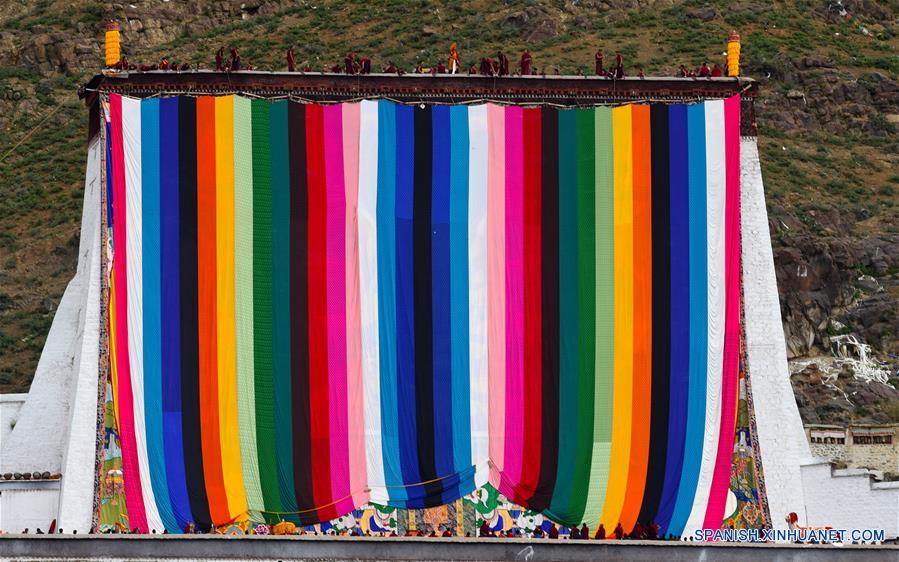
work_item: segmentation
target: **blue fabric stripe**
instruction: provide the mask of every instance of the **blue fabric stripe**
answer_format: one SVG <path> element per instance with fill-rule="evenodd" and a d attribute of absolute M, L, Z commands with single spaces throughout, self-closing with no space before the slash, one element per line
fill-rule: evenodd
<path fill-rule="evenodd" d="M 452 323 L 452 355 L 451 359 L 452 369 L 453 450 L 455 471 L 460 473 L 472 466 L 470 415 L 469 297 L 468 215 L 469 195 L 469 127 L 467 106 L 451 106 L 450 111 L 451 146 L 450 161 L 450 193 L 449 210 L 450 232 L 450 300 Z M 460 487 L 473 489 L 474 483 L 472 478 L 471 482 L 461 482 Z"/>
<path fill-rule="evenodd" d="M 415 364 L 414 281 L 413 228 L 414 116 L 412 107 L 396 105 L 396 205 L 395 209 L 396 279 L 396 352 L 399 447 L 403 479 L 407 485 L 421 482 L 417 443 Z M 410 498 L 425 492 L 411 489 L 408 490 Z"/>
<path fill-rule="evenodd" d="M 383 462 L 386 485 L 389 491 L 390 503 L 401 503 L 408 496 L 405 488 L 399 487 L 403 482 L 398 433 L 397 371 L 396 310 L 396 268 L 395 217 L 396 195 L 396 105 L 392 102 L 381 100 L 378 104 L 378 168 L 376 213 L 377 231 L 378 316 L 379 330 L 380 394 Z"/>
<path fill-rule="evenodd" d="M 159 99 L 151 99 L 141 102 L 142 221 L 143 251 L 142 266 L 143 276 L 143 325 L 144 343 L 143 354 L 144 376 L 144 404 L 148 461 L 152 487 L 159 514 L 165 528 L 170 532 L 178 532 L 180 528 L 172 510 L 168 489 L 163 438 L 162 399 L 162 364 L 160 252 L 160 162 Z"/>
<path fill-rule="evenodd" d="M 179 158 L 179 128 L 178 113 L 179 97 L 160 99 L 160 162 L 166 165 L 160 165 L 160 253 L 161 313 L 162 341 L 166 342 L 161 352 L 163 426 L 166 475 L 172 510 L 180 529 L 193 520 L 187 490 L 182 431 L 180 320 L 181 309 L 180 298 L 180 251 Z"/>
<path fill-rule="evenodd" d="M 450 218 L 450 151 L 451 147 L 449 106 L 434 106 L 432 112 L 432 212 L 431 217 L 432 273 L 431 277 L 432 293 L 433 374 L 434 444 L 436 473 L 439 478 L 454 475 L 453 396 L 452 350 L 457 346 L 451 341 Z M 444 503 L 451 501 L 457 497 L 455 488 L 442 482 Z"/>
<path fill-rule="evenodd" d="M 684 461 L 677 499 L 668 532 L 678 536 L 682 533 L 691 512 L 702 460 L 705 422 L 707 379 L 707 332 L 708 328 L 707 265 L 707 215 L 705 137 L 705 104 L 695 104 L 687 108 L 688 129 L 688 145 L 689 267 L 689 388 L 688 411 L 685 434 Z"/>
<path fill-rule="evenodd" d="M 690 301 L 689 278 L 688 165 L 687 109 L 685 105 L 671 105 L 669 110 L 670 180 L 670 264 L 671 308 L 670 387 L 668 445 L 665 478 L 661 500 L 656 520 L 663 534 L 667 534 L 677 496 L 683 464 L 689 388 Z"/>

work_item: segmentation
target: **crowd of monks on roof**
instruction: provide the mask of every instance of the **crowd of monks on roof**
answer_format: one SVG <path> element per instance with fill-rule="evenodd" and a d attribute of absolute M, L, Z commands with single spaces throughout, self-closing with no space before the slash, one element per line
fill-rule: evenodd
<path fill-rule="evenodd" d="M 547 76 L 546 66 L 541 70 L 535 65 L 533 56 L 526 48 L 520 55 L 517 68 L 513 69 L 508 58 L 502 51 L 498 52 L 495 58 L 481 57 L 479 65 L 471 65 L 467 70 L 467 75 L 494 76 Z M 320 68 L 319 72 L 355 75 L 366 75 L 372 73 L 372 60 L 366 56 L 360 56 L 351 51 L 346 55 L 342 64 L 335 64 L 329 68 Z M 435 66 L 426 67 L 420 61 L 411 72 L 415 74 L 463 74 L 460 55 L 455 42 L 451 44 L 446 64 L 441 61 Z M 598 50 L 595 54 L 594 75 L 614 79 L 626 78 L 625 68 L 621 51 L 616 51 L 614 64 L 606 67 L 603 50 Z M 123 56 L 120 61 L 110 68 L 121 70 L 138 71 L 167 70 L 185 71 L 190 69 L 190 65 L 186 63 L 179 64 L 164 57 L 158 64 L 149 65 L 143 64 L 137 65 L 129 63 Z M 215 56 L 215 70 L 219 72 L 234 72 L 257 69 L 252 65 L 242 65 L 238 49 L 233 47 L 230 50 L 230 60 L 225 60 L 224 48 L 219 48 Z M 724 75 L 723 69 L 716 63 L 711 67 L 704 63 L 694 71 L 681 64 L 678 73 L 679 77 L 720 77 Z M 297 66 L 294 48 L 287 49 L 286 58 L 288 72 L 297 72 Z M 391 60 L 382 69 L 382 73 L 402 75 L 406 72 Z M 308 63 L 300 71 L 305 72 L 315 71 Z M 643 79 L 644 73 L 639 69 L 636 76 Z M 559 74 L 558 67 L 551 74 Z"/>

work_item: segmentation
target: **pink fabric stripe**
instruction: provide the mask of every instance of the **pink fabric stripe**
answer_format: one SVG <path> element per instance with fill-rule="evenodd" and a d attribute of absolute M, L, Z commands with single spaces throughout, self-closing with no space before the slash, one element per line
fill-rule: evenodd
<path fill-rule="evenodd" d="M 523 410 L 524 362 L 523 225 L 524 216 L 523 184 L 523 108 L 514 106 L 505 108 L 505 169 L 506 175 L 505 204 L 506 252 L 505 270 L 506 370 L 506 427 L 503 474 L 500 490 L 509 498 L 515 498 L 514 487 L 520 484 L 522 471 L 524 414 Z"/>
<path fill-rule="evenodd" d="M 505 427 L 505 374 L 506 370 L 505 339 L 506 334 L 505 321 L 505 130 L 505 109 L 499 105 L 487 104 L 488 133 L 487 223 L 488 265 L 488 349 L 498 352 L 488 353 L 489 435 L 489 451 L 491 463 L 490 482 L 496 489 L 501 489 L 500 478 L 504 465 Z"/>
<path fill-rule="evenodd" d="M 362 372 L 360 283 L 358 226 L 360 103 L 342 104 L 343 114 L 344 176 L 346 200 L 346 269 L 347 353 L 347 386 L 348 412 L 362 412 L 364 407 Z M 367 489 L 366 459 L 363 423 L 354 423 L 349 430 L 349 452 L 350 490 L 353 495 L 354 507 L 366 503 L 371 495 Z"/>
<path fill-rule="evenodd" d="M 726 253 L 725 288 L 726 294 L 722 386 L 722 408 L 717 457 L 704 523 L 705 528 L 719 529 L 723 522 L 724 510 L 730 483 L 736 417 L 740 338 L 741 243 L 740 238 L 740 96 L 736 95 L 724 101 L 726 185 L 725 236 Z"/>
<path fill-rule="evenodd" d="M 134 402 L 130 374 L 130 364 L 127 331 L 128 322 L 127 299 L 126 205 L 125 167 L 122 122 L 122 97 L 111 93 L 110 97 L 113 212 L 113 235 L 114 245 L 113 266 L 115 277 L 116 322 L 117 328 L 115 335 L 119 409 L 120 433 L 126 503 L 131 528 L 137 527 L 143 532 L 148 532 L 147 522 L 138 461 L 134 422 Z"/>
<path fill-rule="evenodd" d="M 344 181 L 344 169 L 342 123 L 342 104 L 324 106 L 324 141 L 326 196 L 326 275 L 328 280 L 326 293 L 327 307 L 327 350 L 330 434 L 330 457 L 332 469 L 331 487 L 336 509 L 340 515 L 353 509 L 350 493 L 350 475 L 348 441 L 347 357 L 346 268 L 346 197 Z"/>

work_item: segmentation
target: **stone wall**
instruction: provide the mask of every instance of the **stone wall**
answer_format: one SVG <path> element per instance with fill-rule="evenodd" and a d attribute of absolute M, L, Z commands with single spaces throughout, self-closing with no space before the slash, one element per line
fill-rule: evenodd
<path fill-rule="evenodd" d="M 899 426 L 892 425 L 876 426 L 851 426 L 844 428 L 833 426 L 819 426 L 809 425 L 805 429 L 812 454 L 823 459 L 842 462 L 851 468 L 865 468 L 882 472 L 899 472 Z M 880 442 L 874 442 L 876 436 Z M 866 438 L 872 438 L 868 443 Z"/>

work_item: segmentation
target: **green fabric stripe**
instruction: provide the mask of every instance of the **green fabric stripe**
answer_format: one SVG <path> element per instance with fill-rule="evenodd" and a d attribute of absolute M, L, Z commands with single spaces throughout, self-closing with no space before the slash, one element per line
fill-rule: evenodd
<path fill-rule="evenodd" d="M 578 336 L 577 435 L 576 459 L 573 488 L 579 492 L 572 497 L 572 510 L 578 522 L 582 521 L 587 497 L 583 491 L 588 489 L 593 447 L 594 421 L 594 395 L 595 307 L 595 223 L 594 198 L 595 193 L 594 172 L 594 109 L 580 109 L 576 111 L 577 167 L 578 287 L 579 313 Z"/>
<path fill-rule="evenodd" d="M 602 107 L 595 110 L 595 137 L 594 159 L 596 168 L 595 181 L 595 337 L 595 385 L 593 423 L 593 450 L 588 492 L 587 509 L 584 519 L 591 527 L 598 525 L 603 509 L 609 475 L 611 446 L 613 399 L 614 317 L 614 256 L 613 149 L 612 118 L 611 108 Z"/>
<path fill-rule="evenodd" d="M 266 511 L 282 511 L 278 485 L 275 438 L 274 407 L 272 320 L 272 190 L 271 171 L 269 102 L 262 100 L 252 100 L 253 204 L 253 305 L 254 311 L 253 334 L 254 339 L 256 427 L 259 470 Z"/>
<path fill-rule="evenodd" d="M 558 469 L 556 482 L 548 512 L 551 518 L 563 523 L 576 523 L 571 507 L 573 478 L 575 471 L 577 440 L 575 434 L 578 424 L 578 399 L 577 395 L 579 382 L 578 357 L 579 324 L 578 319 L 579 303 L 578 280 L 577 167 L 576 136 L 576 114 L 574 110 L 560 110 L 558 116 L 559 156 L 559 211 L 560 367 L 560 403 Z"/>
<path fill-rule="evenodd" d="M 270 139 L 272 174 L 272 287 L 273 302 L 272 307 L 274 387 L 275 439 L 277 445 L 278 479 L 281 502 L 284 511 L 297 511 L 294 487 L 293 436 L 291 391 L 290 272 L 290 195 L 287 114 L 288 101 L 283 100 L 270 103 L 271 135 Z M 300 523 L 297 516 L 284 517 L 295 523 Z"/>
<path fill-rule="evenodd" d="M 256 437 L 254 371 L 254 339 L 247 335 L 252 334 L 254 321 L 253 297 L 253 186 L 252 122 L 251 105 L 250 99 L 235 97 L 234 102 L 235 211 L 235 272 L 236 358 L 238 385 L 238 413 L 243 477 L 251 519 L 258 522 L 261 518 L 258 511 L 264 509 L 259 473 Z"/>

